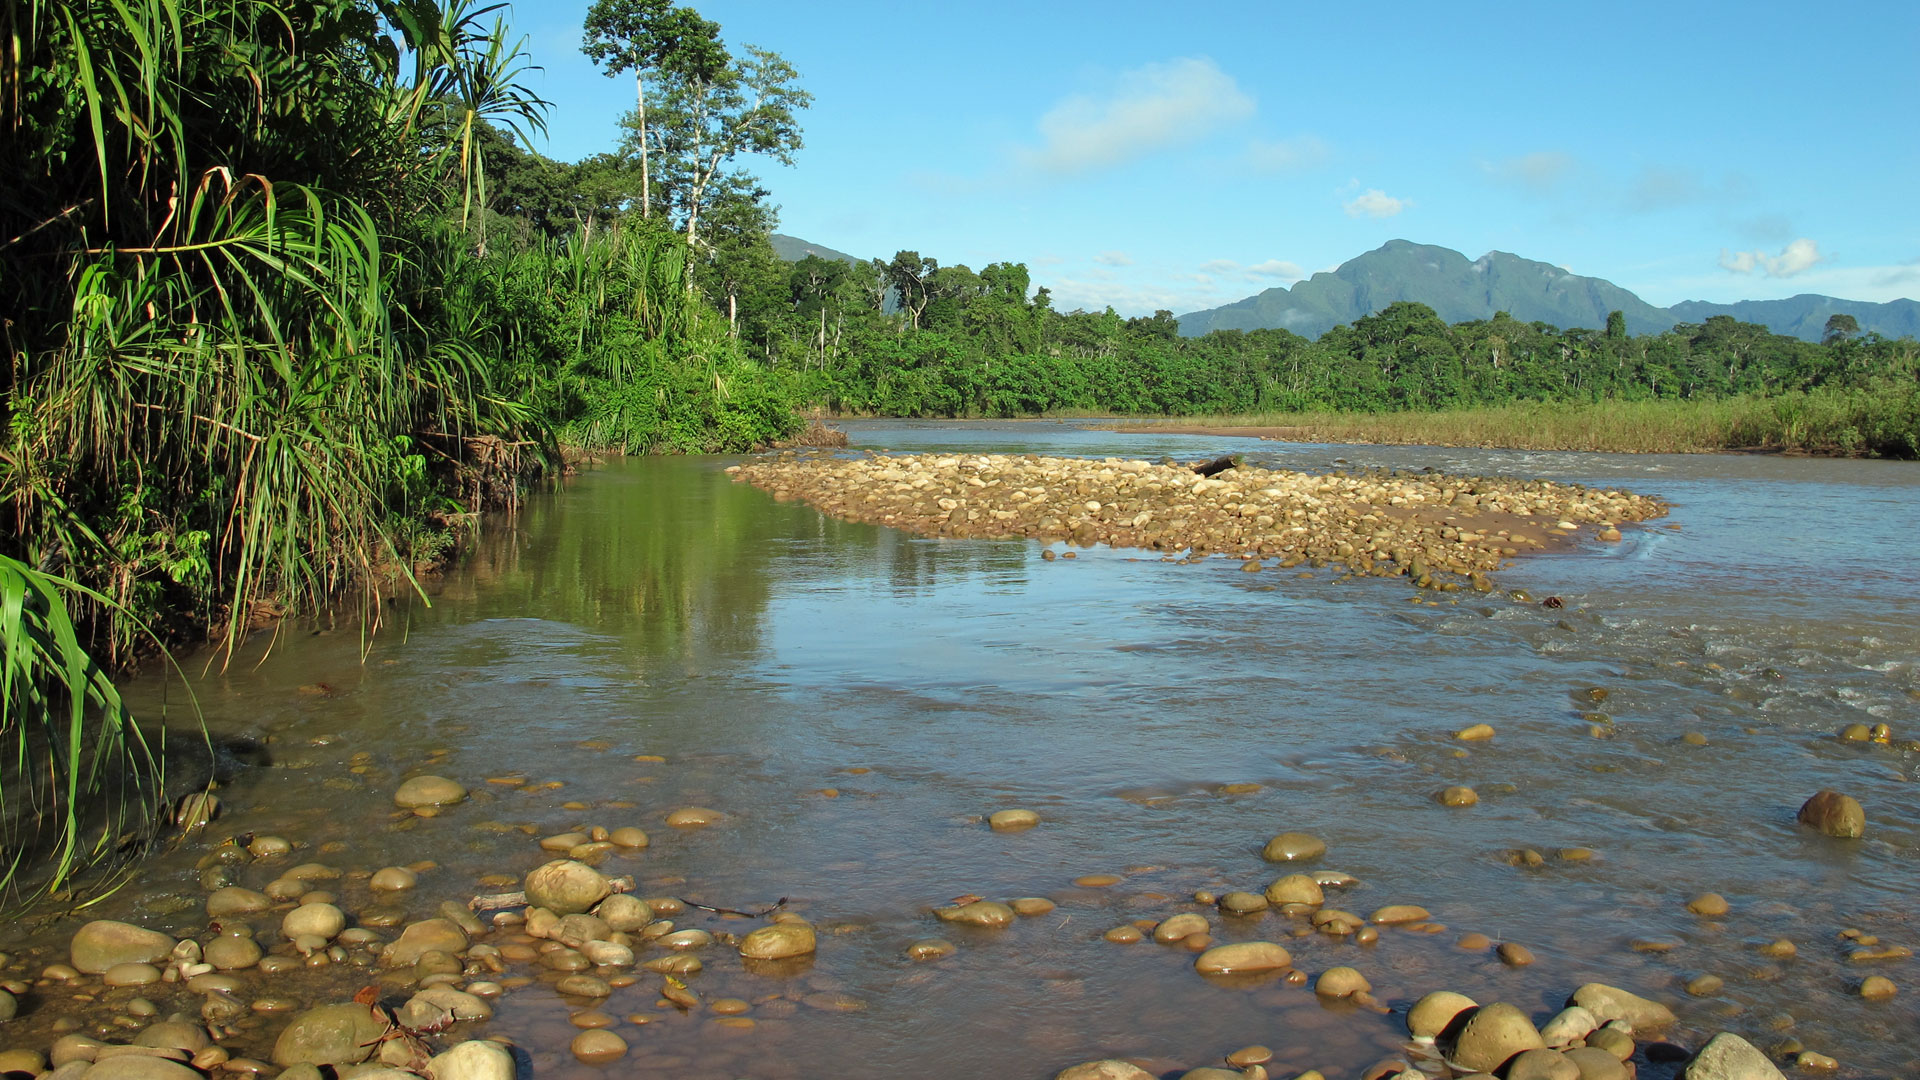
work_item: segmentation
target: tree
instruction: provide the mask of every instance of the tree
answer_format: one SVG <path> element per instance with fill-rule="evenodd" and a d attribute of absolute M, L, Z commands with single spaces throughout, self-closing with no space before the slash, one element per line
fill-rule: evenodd
<path fill-rule="evenodd" d="M 705 65 L 669 67 L 656 130 L 663 153 L 669 158 L 686 218 L 685 231 L 690 244 L 699 244 L 698 225 L 702 209 L 725 165 L 744 152 L 763 155 L 790 166 L 803 141 L 796 113 L 812 104 L 812 95 L 796 86 L 798 72 L 776 53 L 747 45 L 746 56 L 724 70 Z"/>
<path fill-rule="evenodd" d="M 921 317 L 931 298 L 929 285 L 933 276 L 939 269 L 938 261 L 930 257 L 922 258 L 916 251 L 898 251 L 891 263 L 881 267 L 884 278 L 900 308 L 908 313 L 910 328 L 919 330 Z"/>
<path fill-rule="evenodd" d="M 596 0 L 585 19 L 582 52 L 604 68 L 608 78 L 631 69 L 635 76 L 637 141 L 641 165 L 641 215 L 651 215 L 651 185 L 645 83 L 649 71 L 683 78 L 713 80 L 726 71 L 730 58 L 719 40 L 719 26 L 686 7 L 672 7 L 669 0 Z"/>
<path fill-rule="evenodd" d="M 1627 339 L 1627 325 L 1623 311 L 1615 310 L 1608 314 L 1606 322 L 1605 335 L 1607 339 L 1616 341 Z"/>
<path fill-rule="evenodd" d="M 1856 318 L 1849 314 L 1837 314 L 1831 316 L 1826 322 L 1822 340 L 1822 344 L 1831 345 L 1859 334 L 1859 326 Z"/>

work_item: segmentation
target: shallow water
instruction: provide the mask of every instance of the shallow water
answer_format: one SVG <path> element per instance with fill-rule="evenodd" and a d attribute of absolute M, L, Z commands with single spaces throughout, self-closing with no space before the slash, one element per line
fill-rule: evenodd
<path fill-rule="evenodd" d="M 1258 851 L 1276 831 L 1313 831 L 1360 884 L 1328 901 L 1363 914 L 1390 902 L 1425 904 L 1444 933 L 1387 929 L 1372 947 L 1290 934 L 1290 920 L 1211 917 L 1220 938 L 1285 940 L 1306 972 L 1351 963 L 1393 1007 L 1442 987 L 1548 1014 L 1582 981 L 1603 980 L 1674 1004 L 1686 1046 L 1727 1028 L 1767 1046 L 1789 1037 L 1841 1060 L 1843 1077 L 1920 1075 L 1920 996 L 1911 959 L 1861 968 L 1845 962 L 1844 926 L 1917 947 L 1915 755 L 1898 741 L 1920 737 L 1920 589 L 1910 551 L 1920 524 L 1920 470 L 1908 464 L 1730 456 L 1619 456 L 1302 445 L 1086 430 L 1072 423 L 847 424 L 858 448 L 1197 458 L 1242 451 L 1261 465 L 1319 470 L 1371 466 L 1519 475 L 1624 487 L 1672 501 L 1670 518 L 1628 530 L 1625 542 L 1524 559 L 1498 576 L 1502 587 L 1562 597 L 1564 609 L 1460 593 L 1423 604 L 1403 581 L 1167 563 L 1152 553 L 1097 549 L 1048 563 L 1036 541 L 927 540 L 842 522 L 729 481 L 723 459 L 648 459 L 607 465 L 490 527 L 479 551 L 432 587 L 432 606 L 398 601 L 378 637 L 287 630 L 273 652 L 200 679 L 196 691 L 215 731 L 270 736 L 274 763 L 229 785 L 215 834 L 281 833 L 304 845 L 296 855 L 350 869 L 435 860 L 405 904 L 416 916 L 546 860 L 532 838 L 587 824 L 642 825 L 654 846 L 604 867 L 639 876 L 639 893 L 751 909 L 785 898 L 824 929 L 819 957 L 803 973 L 750 976 L 716 946 L 693 989 L 755 1002 L 751 1031 L 657 1007 L 655 975 L 607 1003 L 634 1054 L 604 1070 L 569 1057 L 571 1004 L 539 984 L 508 993 L 488 1030 L 513 1035 L 538 1075 L 724 1077 L 1043 1077 L 1086 1057 L 1134 1056 L 1167 1070 L 1201 1066 L 1251 1042 L 1274 1047 L 1276 1077 L 1313 1066 L 1344 1077 L 1403 1049 L 1401 1018 L 1320 1002 L 1304 987 L 1207 982 L 1182 949 L 1101 941 L 1112 925 L 1193 909 L 1193 890 L 1260 889 L 1280 873 Z M 186 932 L 199 926 L 198 843 L 152 861 L 137 883 L 88 913 Z M 929 908 L 962 894 L 1052 897 L 1059 908 L 1000 932 L 938 924 Z M 391 790 L 422 763 L 475 789 L 475 799 L 431 820 L 393 815 Z M 1832 842 L 1795 825 L 1800 801 L 1830 786 L 1866 804 L 1867 838 Z M 1538 962 L 1517 970 L 1454 943 L 1470 930 L 1530 947 Z M 1037 809 L 1045 823 L 1023 834 L 991 833 L 979 818 L 1010 805 Z M 677 833 L 660 818 L 689 803 L 727 812 L 723 825 Z M 1839 743 L 1833 733 L 1850 722 L 1892 724 L 1896 745 Z M 1852 988 L 1876 970 L 1906 988 L 1890 1002 L 1866 1003 Z M 933 935 L 956 942 L 957 956 L 914 964 L 904 946 Z M 1683 906 L 1703 890 L 1725 894 L 1732 913 L 1706 921 Z M 1451 783 L 1476 787 L 1480 805 L 1448 810 L 1432 797 Z M 1679 983 L 1704 971 L 1726 979 L 1714 997 L 1688 998 Z M 1450 733 L 1480 721 L 1498 729 L 1491 743 L 1459 744 Z M 1786 936 L 1798 958 L 1769 961 L 1754 946 Z M 1515 847 L 1546 853 L 1535 870 L 1507 864 Z M 8 1035 L 59 1008 L 54 989 Z M 1122 874 L 1112 888 L 1074 887 L 1077 875 Z M 250 1020 L 260 1057 L 279 1020 Z M 1634 939 L 1669 939 L 1670 952 L 1636 952 Z M 240 881 L 257 889 L 276 873 L 256 865 Z M 329 974 L 344 997 L 366 974 Z M 744 929 L 728 920 L 684 917 L 679 924 Z M 369 902 L 350 878 L 343 906 Z"/>

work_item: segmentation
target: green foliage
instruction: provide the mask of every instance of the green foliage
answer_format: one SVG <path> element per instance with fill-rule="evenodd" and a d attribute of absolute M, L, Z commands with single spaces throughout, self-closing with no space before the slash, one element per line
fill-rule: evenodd
<path fill-rule="evenodd" d="M 80 595 L 100 604 L 107 600 L 74 583 L 0 554 L 0 743 L 9 751 L 0 769 L 0 889 L 11 890 L 38 856 L 39 889 L 58 890 L 80 871 L 120 858 L 155 815 L 162 792 L 162 761 L 134 723 L 112 682 L 84 646 L 66 605 L 68 596 Z"/>

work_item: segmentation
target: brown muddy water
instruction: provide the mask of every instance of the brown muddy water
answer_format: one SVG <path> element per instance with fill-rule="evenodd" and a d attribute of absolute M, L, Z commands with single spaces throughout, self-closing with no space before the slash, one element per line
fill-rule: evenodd
<path fill-rule="evenodd" d="M 752 1024 L 661 1006 L 652 973 L 598 1005 L 633 1049 L 609 1067 L 574 1062 L 570 1017 L 596 1006 L 553 991 L 555 974 L 521 963 L 493 1021 L 435 1038 L 510 1035 L 534 1077 L 1043 1078 L 1087 1058 L 1133 1057 L 1171 1076 L 1253 1043 L 1273 1047 L 1276 1078 L 1313 1068 L 1344 1078 L 1405 1050 L 1403 1009 L 1436 988 L 1515 1004 L 1544 1021 L 1580 983 L 1600 980 L 1668 1002 L 1681 1016 L 1668 1040 L 1692 1048 L 1723 1028 L 1784 1051 L 1791 1041 L 1839 1059 L 1841 1077 L 1920 1076 L 1920 970 L 1911 959 L 1852 964 L 1842 929 L 1920 947 L 1915 779 L 1920 721 L 1920 469 L 1905 464 L 1723 456 L 1609 456 L 1271 444 L 1212 437 L 1095 432 L 1064 424 L 849 423 L 856 448 L 1198 458 L 1241 451 L 1260 464 L 1311 470 L 1377 466 L 1574 480 L 1662 496 L 1674 513 L 1614 543 L 1524 559 L 1496 578 L 1536 600 L 1416 593 L 1403 582 L 1318 572 L 1243 574 L 1233 559 L 1173 565 L 1148 552 L 1090 549 L 1050 562 L 1035 541 L 924 540 L 831 519 L 728 480 L 725 459 L 647 459 L 610 464 L 490 525 L 478 552 L 432 587 L 432 605 L 398 603 L 364 654 L 357 631 L 286 631 L 276 649 L 195 681 L 213 730 L 268 738 L 272 760 L 220 790 L 226 811 L 206 835 L 149 861 L 133 884 L 84 914 L 205 937 L 197 860 L 226 835 L 285 835 L 294 854 L 240 869 L 238 883 L 258 890 L 294 862 L 322 861 L 349 873 L 331 888 L 351 913 L 385 902 L 419 918 L 548 860 L 536 838 L 584 826 L 641 826 L 654 842 L 601 867 L 638 878 L 638 894 L 753 910 L 782 899 L 821 928 L 819 953 L 803 971 L 751 975 L 719 944 L 687 984 L 705 999 L 742 998 Z M 1261 861 L 1261 845 L 1279 831 L 1314 832 L 1329 849 L 1312 867 L 1357 878 L 1328 902 L 1364 914 L 1390 902 L 1425 905 L 1439 933 L 1385 927 L 1373 945 L 1293 934 L 1303 920 L 1228 916 L 1192 901 L 1194 891 L 1259 890 L 1286 870 Z M 1103 941 L 1108 928 L 1185 911 L 1205 912 L 1219 940 L 1278 939 L 1310 976 L 1338 964 L 1360 969 L 1389 1014 L 1326 1001 L 1281 980 L 1209 982 L 1183 947 Z M 75 1002 L 61 984 L 37 985 L 4 1041 L 44 1050 L 60 1015 L 111 1026 L 132 989 Z M 278 975 L 242 972 L 243 996 L 344 1001 L 370 973 L 339 965 Z M 967 895 L 1051 898 L 1055 910 L 996 931 L 940 924 L 930 908 Z M 1799 804 L 1823 787 L 1850 793 L 1867 809 L 1863 840 L 1833 841 L 1795 824 Z M 434 819 L 395 813 L 392 791 L 415 771 L 459 779 L 475 796 Z M 0 935 L 23 978 L 63 956 L 78 917 Z M 371 899 L 364 871 L 434 862 L 397 900 Z M 287 1013 L 247 1017 L 233 1052 L 263 1059 Z M 983 817 L 1009 806 L 1037 810 L 1043 824 L 1022 833 L 991 832 Z M 725 812 L 718 826 L 675 831 L 662 818 L 687 804 Z M 1834 733 L 1852 723 L 1891 725 L 1892 743 L 1842 742 Z M 1854 992 L 1866 974 L 1888 975 L 1901 993 L 1872 1003 Z M 161 1014 L 199 1004 L 179 986 L 149 986 Z M 934 936 L 958 946 L 951 957 L 914 962 L 907 945 Z M 1731 903 L 1723 917 L 1692 915 L 1687 901 L 1711 890 Z M 753 924 L 691 911 L 676 923 L 742 932 Z M 1474 787 L 1479 805 L 1448 809 L 1434 795 L 1451 784 Z M 1509 968 L 1490 949 L 1520 942 L 1536 962 Z M 1497 729 L 1485 743 L 1451 737 L 1476 722 Z M 1724 981 L 1702 997 L 1682 988 L 1702 973 Z M 1785 937 L 1798 955 L 1773 959 L 1758 947 Z M 1512 866 L 1514 849 L 1540 852 L 1540 866 Z M 1641 1056 L 1643 1078 L 1675 1068 Z"/>

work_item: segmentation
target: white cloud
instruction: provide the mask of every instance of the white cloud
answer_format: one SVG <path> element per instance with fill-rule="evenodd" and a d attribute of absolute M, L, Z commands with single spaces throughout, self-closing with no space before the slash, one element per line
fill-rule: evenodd
<path fill-rule="evenodd" d="M 1736 252 L 1722 249 L 1718 265 L 1732 273 L 1749 274 L 1761 269 L 1767 277 L 1786 278 L 1800 274 L 1827 260 L 1820 252 L 1816 241 L 1802 237 L 1786 245 L 1779 255 L 1770 255 L 1758 250 Z"/>
<path fill-rule="evenodd" d="M 1307 276 L 1300 266 L 1292 262 L 1275 259 L 1270 259 L 1263 262 L 1247 267 L 1247 273 L 1252 276 L 1294 281 L 1300 280 Z"/>
<path fill-rule="evenodd" d="M 1234 274 L 1242 272 L 1245 268 L 1239 263 L 1233 260 L 1225 259 L 1214 259 L 1202 265 L 1201 272 L 1209 274 Z"/>
<path fill-rule="evenodd" d="M 1078 94 L 1063 99 L 1038 120 L 1043 145 L 1025 150 L 1021 155 L 1028 164 L 1048 172 L 1070 174 L 1113 166 L 1196 141 L 1221 128 L 1252 117 L 1256 103 L 1209 58 L 1182 58 L 1151 64 L 1123 73 L 1115 90 L 1103 95 Z"/>
<path fill-rule="evenodd" d="M 1247 161 L 1256 171 L 1268 173 L 1292 172 L 1307 169 L 1325 162 L 1332 155 L 1328 144 L 1318 136 L 1307 134 L 1279 140 L 1254 139 L 1248 146 Z"/>
<path fill-rule="evenodd" d="M 1095 257 L 1094 262 L 1103 266 L 1115 267 L 1133 266 L 1134 260 L 1124 252 L 1118 251 L 1106 251 Z"/>
<path fill-rule="evenodd" d="M 1140 286 L 1081 278 L 1063 278 L 1049 284 L 1057 311 L 1069 311 L 1079 309 L 1098 312 L 1110 306 L 1124 316 L 1148 315 L 1157 310 L 1171 310 L 1177 314 L 1210 308 L 1239 296 L 1225 296 L 1213 288 L 1173 288 L 1152 285 Z"/>
<path fill-rule="evenodd" d="M 1376 219 L 1383 219 L 1397 215 L 1413 205 L 1413 200 L 1390 197 L 1379 189 L 1370 189 L 1342 205 L 1348 216 L 1357 218 L 1363 216 Z"/>
<path fill-rule="evenodd" d="M 1482 168 L 1494 179 L 1526 188 L 1538 194 L 1550 194 L 1573 172 L 1576 162 L 1572 155 L 1559 151 L 1538 151 L 1492 163 L 1483 163 Z"/>

